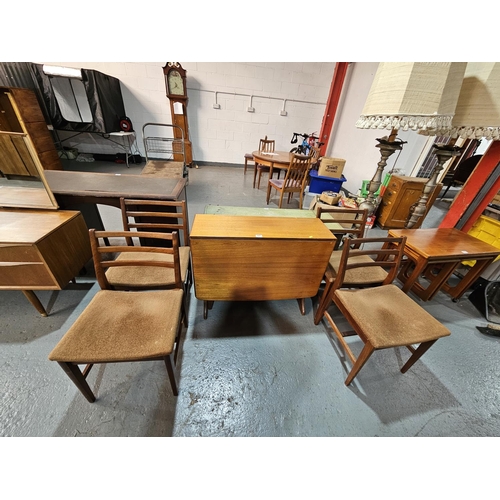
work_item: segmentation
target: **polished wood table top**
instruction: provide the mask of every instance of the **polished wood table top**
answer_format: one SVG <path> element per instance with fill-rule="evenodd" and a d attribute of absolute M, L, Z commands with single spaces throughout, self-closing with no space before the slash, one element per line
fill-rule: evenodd
<path fill-rule="evenodd" d="M 309 240 L 323 240 L 333 243 L 336 239 L 319 218 L 298 218 L 291 223 L 287 218 L 279 217 L 253 216 L 239 216 L 208 214 L 196 214 L 190 234 L 190 238 L 209 238 L 232 239 L 241 238 L 255 240 L 269 239 L 290 240 L 304 239 Z"/>
<path fill-rule="evenodd" d="M 471 259 L 478 257 L 495 257 L 500 254 L 500 250 L 493 246 L 455 228 L 432 228 L 428 229 L 395 229 L 389 230 L 389 236 L 407 236 L 406 247 L 413 249 L 428 260 L 448 258 L 454 259 L 459 258 L 462 260 Z"/>
<path fill-rule="evenodd" d="M 186 184 L 186 180 L 182 178 L 170 178 L 145 175 L 117 174 L 71 171 L 60 171 L 53 170 L 44 172 L 47 182 L 51 190 L 58 200 L 62 200 L 66 197 L 80 198 L 84 201 L 90 201 L 119 207 L 119 197 L 130 198 L 167 200 L 176 200 L 180 198 Z"/>
<path fill-rule="evenodd" d="M 288 167 L 292 157 L 292 153 L 283 151 L 276 151 L 271 153 L 267 153 L 259 151 L 255 151 L 251 153 L 253 154 L 254 159 L 258 160 L 259 163 L 267 166 L 271 166 L 283 168 L 287 168 Z"/>
<path fill-rule="evenodd" d="M 397 278 L 403 283 L 403 291 L 407 292 L 410 290 L 423 300 L 430 300 L 441 290 L 452 296 L 457 301 L 480 275 L 495 259 L 500 254 L 500 250 L 491 245 L 455 228 L 431 228 L 427 229 L 393 229 L 388 231 L 388 236 L 407 236 L 404 254 L 410 260 L 402 266 Z M 458 284 L 452 286 L 448 281 L 463 260 L 476 260 L 475 264 L 467 271 Z M 425 288 L 420 281 L 422 276 L 430 283 Z"/>
<path fill-rule="evenodd" d="M 0 245 L 13 244 L 28 244 L 37 242 L 69 220 L 79 216 L 79 212 L 74 211 L 16 209 L 11 209 L 5 208 L 0 210 Z"/>

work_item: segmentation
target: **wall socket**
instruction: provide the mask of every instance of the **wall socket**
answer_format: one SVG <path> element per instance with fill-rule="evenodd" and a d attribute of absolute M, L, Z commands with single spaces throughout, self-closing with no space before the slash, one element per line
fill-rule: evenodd
<path fill-rule="evenodd" d="M 247 111 L 252 113 L 255 112 L 255 108 L 250 106 L 248 106 L 247 109 Z"/>
<path fill-rule="evenodd" d="M 281 116 L 287 116 L 287 111 L 285 110 L 281 110 L 280 113 Z"/>
<path fill-rule="evenodd" d="M 220 109 L 220 104 L 216 103 L 214 103 L 213 106 L 214 109 Z"/>

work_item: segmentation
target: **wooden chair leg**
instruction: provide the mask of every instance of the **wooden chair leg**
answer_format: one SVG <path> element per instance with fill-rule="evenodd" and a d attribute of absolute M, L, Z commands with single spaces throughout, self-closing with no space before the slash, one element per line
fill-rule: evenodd
<path fill-rule="evenodd" d="M 301 314 L 301 315 L 305 315 L 306 314 L 305 307 L 305 299 L 303 298 L 298 298 L 297 300 Z"/>
<path fill-rule="evenodd" d="M 258 177 L 257 185 L 257 189 L 260 189 L 260 183 L 262 174 L 262 170 L 259 170 Z"/>
<path fill-rule="evenodd" d="M 272 187 L 270 183 L 268 183 L 268 186 L 266 199 L 266 203 L 268 206 L 270 198 L 271 188 Z"/>
<path fill-rule="evenodd" d="M 323 317 L 324 312 L 328 308 L 330 301 L 329 293 L 333 283 L 326 281 L 324 291 L 319 299 L 319 303 L 316 312 L 314 316 L 314 325 L 318 325 Z"/>
<path fill-rule="evenodd" d="M 62 362 L 58 362 L 58 363 L 69 377 L 84 396 L 92 404 L 96 399 L 85 378 L 78 366 L 72 363 Z"/>
<path fill-rule="evenodd" d="M 176 371 L 177 371 L 175 365 L 173 361 L 173 355 L 171 354 L 165 357 L 164 359 L 169 378 L 172 390 L 174 396 L 178 396 L 178 383 Z"/>
<path fill-rule="evenodd" d="M 413 354 L 411 356 L 402 368 L 401 372 L 405 374 L 412 365 L 435 343 L 437 339 L 428 342 L 424 342 L 418 346 L 418 348 L 414 350 Z"/>
<path fill-rule="evenodd" d="M 253 188 L 255 188 L 257 173 L 257 163 L 255 163 L 254 168 L 253 186 Z"/>
<path fill-rule="evenodd" d="M 373 352 L 375 350 L 371 344 L 366 343 L 362 351 L 356 360 L 345 382 L 345 386 L 349 385 L 364 365 L 369 358 Z"/>
<path fill-rule="evenodd" d="M 280 209 L 282 206 L 283 198 L 284 194 L 284 190 L 281 190 L 280 193 L 279 205 L 278 206 Z"/>

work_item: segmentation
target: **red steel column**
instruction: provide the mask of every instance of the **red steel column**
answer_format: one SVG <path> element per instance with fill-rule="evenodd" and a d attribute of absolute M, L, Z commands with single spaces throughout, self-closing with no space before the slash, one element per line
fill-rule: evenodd
<path fill-rule="evenodd" d="M 441 228 L 453 228 L 457 224 L 469 205 L 473 202 L 479 191 L 483 187 L 492 171 L 495 169 L 500 161 L 500 141 L 496 140 L 491 143 L 471 175 L 464 185 L 462 189 L 456 197 L 447 213 L 439 226 Z M 466 232 L 470 229 L 486 207 L 500 190 L 500 175 L 464 225 L 461 230 Z"/>
<path fill-rule="evenodd" d="M 325 143 L 320 149 L 321 156 L 324 156 L 327 148 L 339 102 L 345 79 L 349 63 L 343 62 L 337 62 L 335 68 L 333 76 L 328 99 L 319 136 L 320 137 L 320 141 Z"/>

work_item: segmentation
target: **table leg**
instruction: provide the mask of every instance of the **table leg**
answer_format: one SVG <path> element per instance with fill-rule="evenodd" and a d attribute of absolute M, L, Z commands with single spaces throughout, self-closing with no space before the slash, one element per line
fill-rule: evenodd
<path fill-rule="evenodd" d="M 496 257 L 491 257 L 493 258 L 482 260 L 477 260 L 475 264 L 466 274 L 456 286 L 452 287 L 445 283 L 442 288 L 445 292 L 452 296 L 455 301 L 462 297 L 462 296 L 470 287 L 473 283 L 488 266 L 494 261 Z"/>
<path fill-rule="evenodd" d="M 418 278 L 427 265 L 427 259 L 423 258 L 418 258 L 416 262 L 415 261 L 415 266 L 413 272 L 407 277 L 403 272 L 403 268 L 398 275 L 398 279 L 403 283 L 402 291 L 406 293 L 411 289 L 413 285 L 417 282 Z"/>
<path fill-rule="evenodd" d="M 47 317 L 48 315 L 45 309 L 36 295 L 32 290 L 22 290 L 23 293 L 29 301 L 37 310 L 43 317 Z"/>

